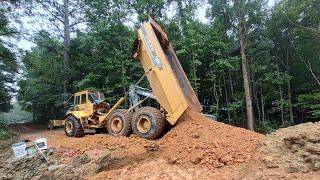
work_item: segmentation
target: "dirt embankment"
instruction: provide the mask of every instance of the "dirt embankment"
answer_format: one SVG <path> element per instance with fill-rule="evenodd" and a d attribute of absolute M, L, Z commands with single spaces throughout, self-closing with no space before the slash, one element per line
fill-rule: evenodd
<path fill-rule="evenodd" d="M 197 113 L 187 111 L 182 117 L 177 125 L 168 132 L 165 136 L 158 140 L 154 141 L 145 140 L 133 135 L 129 137 L 114 137 L 105 134 L 87 135 L 82 138 L 67 138 L 62 131 L 38 131 L 34 133 L 23 134 L 20 138 L 33 140 L 39 137 L 46 137 L 48 140 L 48 145 L 53 148 L 53 152 L 49 157 L 51 160 L 60 165 L 57 169 L 51 171 L 45 170 L 32 175 L 38 178 L 46 178 L 50 177 L 60 179 L 94 177 L 98 179 L 111 178 L 133 179 L 142 178 L 159 178 L 166 176 L 173 178 L 210 178 L 218 177 L 217 172 L 221 178 L 230 176 L 219 170 L 248 162 L 252 156 L 258 142 L 262 140 L 264 136 L 244 129 L 231 126 L 208 119 Z M 27 168 L 31 165 L 21 163 L 19 169 Z M 8 173 L 0 169 L 0 173 Z M 20 177 L 30 177 L 25 174 Z"/>
<path fill-rule="evenodd" d="M 251 160 L 245 173 L 243 173 L 246 179 L 282 179 L 280 178 L 289 179 L 320 179 L 320 122 L 315 123 L 307 123 L 281 129 L 273 133 L 267 135 L 264 141 L 260 143 L 259 147 Z"/>

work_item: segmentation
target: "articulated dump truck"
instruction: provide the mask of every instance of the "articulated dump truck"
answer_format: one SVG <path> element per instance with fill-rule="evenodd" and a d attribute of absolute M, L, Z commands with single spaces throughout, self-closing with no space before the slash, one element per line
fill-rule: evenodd
<path fill-rule="evenodd" d="M 97 91 L 82 91 L 74 94 L 74 102 L 72 108 L 66 113 L 65 124 L 65 131 L 68 136 L 75 137 L 79 137 L 83 136 L 86 129 L 95 129 L 99 132 L 106 128 L 108 133 L 115 136 L 129 136 L 132 132 L 140 137 L 148 139 L 156 139 L 163 135 L 165 127 L 168 123 L 174 126 L 178 120 L 187 109 L 198 112 L 202 112 L 202 107 L 195 93 L 192 88 L 188 79 L 168 39 L 167 35 L 158 23 L 150 17 L 149 21 L 143 24 L 138 31 L 138 34 L 133 46 L 133 57 L 139 59 L 143 67 L 145 74 L 135 85 L 131 85 L 128 93 L 123 97 L 111 108 L 104 97 L 103 94 Z M 151 90 L 137 86 L 143 77 L 147 77 Z M 128 99 L 130 103 L 129 109 L 117 109 Z M 144 103 L 147 98 L 155 101 L 152 106 Z"/>

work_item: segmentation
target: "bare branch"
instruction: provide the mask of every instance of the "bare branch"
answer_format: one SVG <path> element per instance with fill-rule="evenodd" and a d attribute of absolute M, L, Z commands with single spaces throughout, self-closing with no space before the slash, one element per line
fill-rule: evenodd
<path fill-rule="evenodd" d="M 306 67 L 309 71 L 313 77 L 316 81 L 319 86 L 320 86 L 320 81 L 316 75 L 315 74 L 313 70 L 309 60 L 307 60 L 307 61 L 302 58 L 299 52 L 299 49 L 295 46 L 293 42 L 291 40 L 291 43 L 293 46 L 301 62 L 302 61 L 305 65 Z"/>
<path fill-rule="evenodd" d="M 79 20 L 77 21 L 73 22 L 75 23 L 70 24 L 70 28 L 76 26 L 77 25 L 85 22 L 85 20 Z"/>
<path fill-rule="evenodd" d="M 64 22 L 63 19 L 54 13 L 53 14 L 52 10 L 49 9 L 51 8 L 47 7 L 49 6 L 43 3 L 41 3 L 42 7 L 54 17 L 54 18 L 63 23 Z"/>

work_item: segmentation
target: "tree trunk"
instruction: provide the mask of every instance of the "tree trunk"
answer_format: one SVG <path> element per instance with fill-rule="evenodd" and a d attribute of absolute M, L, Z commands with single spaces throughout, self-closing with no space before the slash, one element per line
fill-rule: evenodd
<path fill-rule="evenodd" d="M 196 95 L 198 96 L 198 92 L 197 77 L 197 73 L 196 75 L 197 71 L 196 66 L 194 60 L 195 62 L 194 58 L 194 54 L 192 52 L 192 64 L 193 78 L 194 86 Z"/>
<path fill-rule="evenodd" d="M 252 106 L 252 102 L 250 89 L 249 76 L 248 66 L 247 59 L 245 52 L 246 43 L 245 40 L 245 22 L 244 11 L 241 4 L 239 7 L 239 3 L 238 0 L 234 0 L 235 4 L 237 5 L 236 7 L 238 8 L 237 15 L 239 23 L 238 24 L 238 37 L 240 45 L 240 51 L 242 62 L 241 61 L 242 66 L 243 78 L 244 87 L 246 104 L 247 118 L 247 126 L 250 130 L 254 130 L 253 124 L 254 124 L 253 110 Z"/>
<path fill-rule="evenodd" d="M 261 105 L 262 117 L 262 121 L 265 122 L 265 113 L 264 102 L 264 98 L 262 88 L 261 91 Z"/>
<path fill-rule="evenodd" d="M 291 86 L 290 79 L 287 80 L 288 100 L 289 112 L 290 116 L 290 120 L 292 124 L 294 124 L 293 113 L 292 101 Z M 287 47 L 286 61 L 287 59 L 286 64 L 286 70 L 288 75 L 290 75 L 289 57 L 289 52 Z"/>
<path fill-rule="evenodd" d="M 224 73 L 223 75 L 224 86 L 225 96 L 226 106 L 229 106 L 228 93 L 226 79 Z M 228 122 L 230 125 L 231 123 L 231 117 L 229 108 L 227 107 Z"/>
<path fill-rule="evenodd" d="M 234 100 L 234 89 L 233 85 L 232 76 L 230 71 L 230 69 L 228 74 L 229 74 L 230 87 L 231 95 L 231 99 Z"/>
<path fill-rule="evenodd" d="M 64 72 L 68 71 L 69 69 L 69 63 L 70 57 L 69 57 L 70 39 L 70 32 L 69 15 L 69 0 L 63 0 L 63 7 L 64 21 L 63 20 L 64 27 Z M 64 80 L 63 90 L 65 94 L 66 93 L 68 92 L 68 87 L 67 89 L 68 83 L 67 85 L 69 78 L 68 80 L 68 76 L 66 76 Z"/>
<path fill-rule="evenodd" d="M 292 100 L 291 87 L 290 80 L 287 80 L 288 94 L 288 102 L 289 108 L 290 120 L 292 124 L 294 124 L 293 109 L 292 104 Z"/>
<path fill-rule="evenodd" d="M 281 120 L 283 126 L 284 123 L 284 115 L 283 100 L 283 96 L 282 89 L 281 85 L 279 85 L 279 89 L 280 99 L 280 104 L 281 116 Z"/>
<path fill-rule="evenodd" d="M 33 122 L 37 121 L 36 120 L 36 116 L 35 107 L 33 105 L 33 109 L 32 112 L 33 110 L 32 114 L 33 118 Z"/>
<path fill-rule="evenodd" d="M 281 119 L 282 125 L 284 124 L 284 113 L 283 100 L 284 102 L 283 96 L 281 84 L 279 84 L 279 88 L 280 102 Z M 277 75 L 280 80 L 279 68 L 278 64 L 277 66 Z"/>
<path fill-rule="evenodd" d="M 181 28 L 182 34 L 185 34 L 185 23 L 184 10 L 183 6 L 182 1 L 178 0 L 180 1 L 177 1 L 177 4 L 178 14 L 180 18 L 180 25 L 182 29 Z"/>
<path fill-rule="evenodd" d="M 216 82 L 214 82 L 214 90 L 213 94 L 214 92 L 214 96 L 216 103 L 216 113 L 218 116 L 219 112 L 219 98 L 217 90 Z"/>
<path fill-rule="evenodd" d="M 253 89 L 252 87 L 253 95 L 253 101 L 255 102 L 257 110 L 258 116 L 258 121 L 260 124 L 261 118 L 261 112 L 259 102 L 258 94 L 257 90 L 255 86 L 255 84 L 253 84 Z"/>

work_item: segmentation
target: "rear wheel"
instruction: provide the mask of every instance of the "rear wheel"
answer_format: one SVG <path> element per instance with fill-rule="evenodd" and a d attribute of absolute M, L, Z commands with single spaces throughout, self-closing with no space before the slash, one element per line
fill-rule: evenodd
<path fill-rule="evenodd" d="M 130 112 L 130 111 L 123 109 L 118 109 L 113 112 L 108 121 L 107 126 L 108 133 L 114 136 L 129 136 L 132 132 L 131 127 L 131 123 L 132 115 Z"/>
<path fill-rule="evenodd" d="M 157 109 L 152 107 L 142 107 L 135 113 L 131 124 L 132 129 L 134 133 L 143 138 L 152 140 L 160 137 L 163 135 L 165 128 L 165 118 L 161 112 Z"/>
<path fill-rule="evenodd" d="M 79 120 L 73 116 L 68 116 L 65 122 L 65 132 L 67 136 L 72 137 L 83 137 L 84 135 L 84 131 L 81 124 Z"/>

